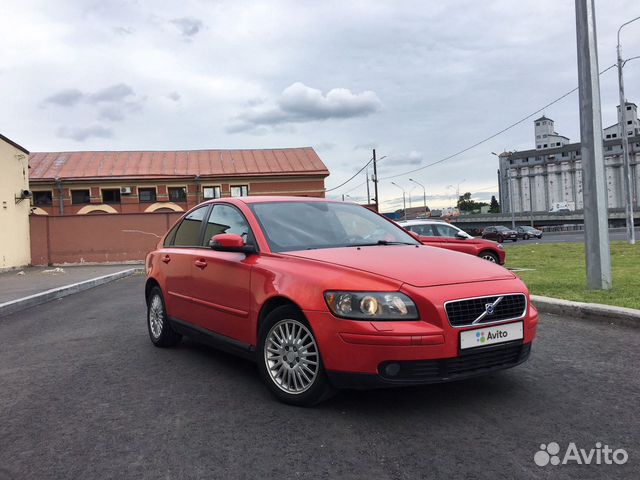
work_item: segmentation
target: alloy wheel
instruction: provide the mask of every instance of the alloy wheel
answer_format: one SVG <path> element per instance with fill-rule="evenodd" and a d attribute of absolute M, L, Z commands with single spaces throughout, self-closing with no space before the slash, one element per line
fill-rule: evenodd
<path fill-rule="evenodd" d="M 484 254 L 480 257 L 483 259 L 489 261 L 493 263 L 497 263 L 495 256 L 491 254 Z"/>
<path fill-rule="evenodd" d="M 319 355 L 317 346 L 312 333 L 303 323 L 293 319 L 285 319 L 275 324 L 268 333 L 265 342 L 264 354 L 265 362 L 270 378 L 279 389 L 290 394 L 299 394 L 304 392 L 312 386 L 318 374 L 319 368 Z"/>
<path fill-rule="evenodd" d="M 149 307 L 149 324 L 151 332 L 154 338 L 159 338 L 162 332 L 163 325 L 164 321 L 164 311 L 162 301 L 159 295 L 154 295 L 151 300 Z"/>

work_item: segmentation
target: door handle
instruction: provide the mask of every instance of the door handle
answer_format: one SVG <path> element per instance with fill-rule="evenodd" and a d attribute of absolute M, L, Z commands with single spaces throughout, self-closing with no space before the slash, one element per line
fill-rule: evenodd
<path fill-rule="evenodd" d="M 170 256 L 167 254 L 162 258 L 162 262 L 163 262 L 168 264 L 171 260 Z"/>
<path fill-rule="evenodd" d="M 196 267 L 203 269 L 207 266 L 207 262 L 205 260 L 199 259 L 201 260 L 195 260 L 194 264 L 195 264 Z"/>

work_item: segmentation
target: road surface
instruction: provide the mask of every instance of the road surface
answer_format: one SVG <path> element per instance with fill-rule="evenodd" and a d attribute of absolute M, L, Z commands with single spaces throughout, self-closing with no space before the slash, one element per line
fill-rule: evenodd
<path fill-rule="evenodd" d="M 277 403 L 261 383 L 253 364 L 186 340 L 176 349 L 153 348 L 147 336 L 142 276 L 134 276 L 0 319 L 0 479 L 135 479 L 220 478 L 229 479 L 278 478 L 299 479 L 537 478 L 640 478 L 638 403 L 640 396 L 640 330 L 543 315 L 530 361 L 516 368 L 483 378 L 454 383 L 413 388 L 344 393 L 312 409 L 296 408 Z M 627 451 L 629 459 L 625 465 L 536 465 L 533 460 L 541 445 L 551 442 L 592 450 L 598 441 Z"/>

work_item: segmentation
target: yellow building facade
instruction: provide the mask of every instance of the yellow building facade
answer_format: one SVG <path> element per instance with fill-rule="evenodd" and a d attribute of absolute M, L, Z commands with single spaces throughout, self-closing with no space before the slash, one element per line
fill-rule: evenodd
<path fill-rule="evenodd" d="M 0 134 L 0 271 L 27 265 L 31 262 L 29 213 L 30 213 L 29 173 L 28 161 L 29 152 L 18 144 Z"/>

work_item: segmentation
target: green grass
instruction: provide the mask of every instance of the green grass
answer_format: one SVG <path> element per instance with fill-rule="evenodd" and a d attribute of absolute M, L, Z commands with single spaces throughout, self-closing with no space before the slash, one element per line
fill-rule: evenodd
<path fill-rule="evenodd" d="M 526 284 L 533 294 L 584 302 L 597 303 L 640 309 L 640 244 L 630 245 L 624 242 L 612 242 L 611 248 L 613 287 L 610 291 L 595 291 L 586 289 L 586 271 L 584 249 L 584 244 L 567 243 L 551 244 L 536 244 L 529 240 L 507 248 L 507 268 L 529 268 L 533 271 L 515 272 Z"/>

